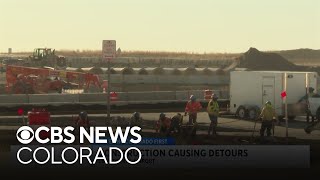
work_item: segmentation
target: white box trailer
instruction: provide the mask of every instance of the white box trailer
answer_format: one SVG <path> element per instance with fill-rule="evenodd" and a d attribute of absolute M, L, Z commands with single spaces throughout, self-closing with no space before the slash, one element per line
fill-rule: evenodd
<path fill-rule="evenodd" d="M 305 114 L 305 106 L 297 103 L 302 97 L 306 95 L 308 87 L 312 87 L 317 90 L 317 72 L 301 72 L 279 71 L 233 71 L 230 75 L 230 112 L 242 119 L 246 118 L 251 119 L 256 119 L 266 101 L 270 101 L 275 109 L 278 116 L 283 118 L 285 115 L 285 102 L 281 97 L 281 93 L 285 88 L 285 79 L 287 84 L 286 92 L 287 96 L 286 99 L 288 106 L 288 117 L 291 119 L 298 115 Z"/>

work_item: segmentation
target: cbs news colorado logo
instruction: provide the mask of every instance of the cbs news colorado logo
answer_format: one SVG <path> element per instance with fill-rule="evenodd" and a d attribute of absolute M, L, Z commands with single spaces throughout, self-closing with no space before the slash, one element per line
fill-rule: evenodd
<path fill-rule="evenodd" d="M 70 126 L 64 128 L 58 127 L 51 127 L 41 126 L 35 129 L 35 130 L 28 126 L 22 126 L 17 130 L 16 135 L 18 141 L 25 146 L 18 149 L 16 156 L 17 160 L 22 164 L 29 164 L 33 162 L 40 164 L 94 164 L 98 161 L 102 161 L 106 164 L 118 164 L 124 161 L 130 164 L 138 164 L 142 157 L 141 151 L 136 147 L 121 148 L 115 147 L 111 147 L 110 144 L 125 144 L 130 143 L 132 145 L 140 143 L 142 139 L 141 135 L 139 133 L 141 128 L 137 126 L 131 127 L 126 127 L 123 131 L 121 127 L 117 127 L 114 131 L 112 127 L 90 127 L 88 130 L 82 127 L 80 127 L 78 132 L 80 145 L 86 142 L 97 144 L 108 144 L 107 148 L 99 147 L 95 146 L 94 150 L 89 147 L 83 147 L 63 146 L 63 148 L 55 146 L 45 147 L 30 147 L 26 146 L 33 142 L 43 144 L 72 144 L 77 140 L 74 132 L 75 128 Z M 42 133 L 46 133 L 46 136 L 42 137 Z M 56 155 L 61 157 L 55 160 Z M 61 148 L 58 150 L 54 148 Z"/>

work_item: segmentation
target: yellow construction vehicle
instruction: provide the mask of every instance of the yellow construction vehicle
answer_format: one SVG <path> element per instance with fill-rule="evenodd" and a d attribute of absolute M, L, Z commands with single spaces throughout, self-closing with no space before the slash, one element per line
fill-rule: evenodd
<path fill-rule="evenodd" d="M 59 56 L 55 54 L 55 49 L 47 48 L 36 48 L 35 50 L 34 48 L 33 54 L 30 56 L 25 64 L 26 66 L 35 67 L 42 67 L 47 66 L 52 67 L 56 69 L 62 69 L 66 67 L 67 65 L 67 61 L 65 57 L 63 56 Z"/>

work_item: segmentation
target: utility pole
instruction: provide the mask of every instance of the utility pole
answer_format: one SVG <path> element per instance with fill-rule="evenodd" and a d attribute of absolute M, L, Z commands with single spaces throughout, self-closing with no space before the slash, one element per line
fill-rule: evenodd
<path fill-rule="evenodd" d="M 111 115 L 110 116 L 111 110 L 110 93 L 111 85 L 110 80 L 111 82 L 110 71 L 110 61 L 114 59 L 116 55 L 116 41 L 114 40 L 103 40 L 102 45 L 102 58 L 107 61 L 108 73 L 107 91 L 107 114 L 106 125 L 110 125 Z"/>
<path fill-rule="evenodd" d="M 286 94 L 285 101 L 285 117 L 286 123 L 285 121 L 286 125 L 286 140 L 288 143 L 288 111 L 287 100 L 287 96 Z M 284 73 L 284 90 L 287 94 L 287 73 Z"/>
<path fill-rule="evenodd" d="M 110 108 L 111 108 L 110 101 L 110 84 L 111 86 L 110 79 L 111 81 L 110 74 L 110 59 L 108 59 L 107 62 L 108 71 L 108 75 L 107 90 L 107 114 L 106 125 L 109 125 L 110 123 L 110 111 L 111 113 Z"/>

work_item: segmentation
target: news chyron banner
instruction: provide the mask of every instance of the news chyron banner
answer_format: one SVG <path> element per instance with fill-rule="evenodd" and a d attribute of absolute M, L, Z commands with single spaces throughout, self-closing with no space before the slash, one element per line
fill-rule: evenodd
<path fill-rule="evenodd" d="M 63 128 L 53 126 L 49 128 L 44 126 L 33 129 L 27 126 L 23 126 L 17 130 L 17 139 L 21 144 L 11 146 L 12 167 L 17 167 L 51 166 L 84 167 L 92 166 L 101 167 L 120 167 L 163 168 L 218 168 L 223 167 L 240 168 L 310 168 L 310 147 L 307 145 L 175 145 L 174 138 L 143 138 L 140 134 L 141 128 L 137 126 L 131 127 L 127 127 L 124 131 L 119 127 L 115 129 L 111 127 L 90 127 L 89 129 L 81 128 L 77 130 L 71 126 Z"/>
<path fill-rule="evenodd" d="M 129 146 L 112 147 L 108 146 L 61 146 L 47 146 L 43 147 L 35 146 L 29 146 L 29 148 L 18 152 L 22 148 L 19 146 L 12 146 L 12 165 L 33 166 L 41 165 L 52 166 L 66 166 L 71 165 L 79 167 L 86 167 L 90 166 L 103 167 L 112 167 L 116 166 L 123 167 L 160 168 L 238 168 L 309 168 L 310 164 L 310 153 L 309 146 L 291 145 L 200 145 L 196 146 L 188 145 L 168 145 L 164 146 L 154 145 L 145 145 L 137 146 L 137 150 Z"/>

